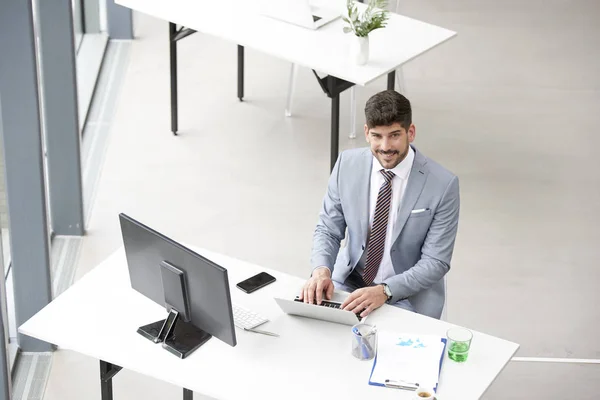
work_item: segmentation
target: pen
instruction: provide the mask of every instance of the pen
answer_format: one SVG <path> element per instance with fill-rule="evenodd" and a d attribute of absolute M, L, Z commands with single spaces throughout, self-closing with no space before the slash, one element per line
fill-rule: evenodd
<path fill-rule="evenodd" d="M 403 381 L 397 381 L 386 379 L 385 382 L 385 387 L 392 388 L 407 390 L 416 390 L 420 387 L 418 383 L 411 383 Z"/>
<path fill-rule="evenodd" d="M 369 358 L 368 350 L 365 346 L 363 342 L 361 333 L 360 332 L 357 327 L 353 327 L 352 330 L 355 335 L 356 340 L 358 344 L 358 345 L 362 351 L 362 357 L 365 359 Z"/>
<path fill-rule="evenodd" d="M 245 331 L 257 333 L 266 335 L 270 336 L 279 337 L 279 335 L 278 334 L 262 330 L 253 329 L 249 328 L 244 328 Z"/>
<path fill-rule="evenodd" d="M 366 335 L 362 335 L 359 329 L 356 326 L 352 328 L 353 333 L 355 333 L 358 344 L 361 348 L 363 353 L 363 358 L 367 359 L 372 357 L 374 352 L 370 344 L 369 345 L 368 337 L 375 333 L 377 327 L 373 326 L 371 329 Z"/>

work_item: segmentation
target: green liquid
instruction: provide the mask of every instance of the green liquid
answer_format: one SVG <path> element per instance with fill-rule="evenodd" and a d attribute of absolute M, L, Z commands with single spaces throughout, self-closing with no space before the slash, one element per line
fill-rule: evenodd
<path fill-rule="evenodd" d="M 469 346 L 467 343 L 456 343 L 456 342 L 451 344 L 449 348 L 448 353 L 449 358 L 457 362 L 465 362 L 468 356 Z"/>

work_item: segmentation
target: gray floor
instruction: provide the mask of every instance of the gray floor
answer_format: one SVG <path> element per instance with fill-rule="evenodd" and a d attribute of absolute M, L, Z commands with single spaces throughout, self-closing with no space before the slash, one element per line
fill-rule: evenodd
<path fill-rule="evenodd" d="M 518 356 L 600 359 L 600 315 L 597 311 L 600 249 L 600 213 L 594 206 L 600 203 L 600 177 L 594 149 L 600 145 L 600 74 L 600 27 L 596 21 L 600 3 L 593 1 L 443 1 L 407 0 L 401 4 L 403 14 L 458 31 L 458 37 L 405 66 L 406 94 L 413 101 L 418 148 L 460 175 L 462 204 L 459 233 L 449 283 L 448 320 L 522 344 Z M 137 14 L 136 35 L 125 74 L 89 224 L 88 235 L 84 238 L 76 278 L 81 277 L 121 245 L 117 214 L 124 211 L 176 239 L 300 276 L 307 276 L 312 233 L 328 177 L 329 137 L 329 103 L 309 70 L 301 69 L 292 119 L 283 117 L 289 64 L 248 49 L 246 57 L 246 103 L 236 101 L 236 45 L 197 33 L 180 43 L 180 138 L 169 134 L 167 24 Z M 485 399 L 567 398 L 570 389 L 577 386 L 578 398 L 592 400 L 600 389 L 600 365 L 520 363 L 512 362 L 491 387 Z M 98 398 L 97 361 L 65 351 L 56 352 L 45 400 Z M 116 378 L 115 391 L 122 398 L 162 398 L 179 395 L 179 389 L 127 371 Z M 348 140 L 348 96 L 342 98 L 342 148 L 364 146 L 363 139 Z M 385 87 L 385 80 L 357 90 L 359 113 L 368 97 Z"/>

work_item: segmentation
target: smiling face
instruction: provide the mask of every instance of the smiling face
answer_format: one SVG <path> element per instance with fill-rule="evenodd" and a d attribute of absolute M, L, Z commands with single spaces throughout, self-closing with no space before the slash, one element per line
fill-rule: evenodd
<path fill-rule="evenodd" d="M 366 123 L 364 129 L 366 139 L 374 156 L 385 169 L 391 169 L 397 166 L 408 154 L 409 148 L 415 137 L 415 127 L 412 121 L 412 113 L 410 101 L 401 94 L 393 90 L 385 90 L 374 95 L 368 100 L 365 106 L 365 115 Z"/>
<path fill-rule="evenodd" d="M 415 137 L 416 131 L 414 124 L 410 124 L 408 130 L 402 127 L 400 123 L 396 122 L 388 126 L 384 125 L 370 128 L 366 125 L 364 127 L 365 137 L 370 146 L 373 155 L 380 163 L 383 168 L 388 169 L 394 169 L 407 155 L 409 150 L 409 146 L 413 141 Z"/>

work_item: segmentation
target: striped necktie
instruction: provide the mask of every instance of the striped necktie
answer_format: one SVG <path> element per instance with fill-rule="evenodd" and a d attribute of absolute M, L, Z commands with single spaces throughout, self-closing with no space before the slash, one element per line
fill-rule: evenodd
<path fill-rule="evenodd" d="M 390 206 L 392 197 L 392 180 L 395 175 L 392 171 L 380 170 L 385 180 L 379 191 L 376 203 L 374 215 L 367 248 L 367 255 L 363 275 L 363 280 L 367 286 L 370 286 L 377 274 L 383 255 L 385 245 Z"/>

